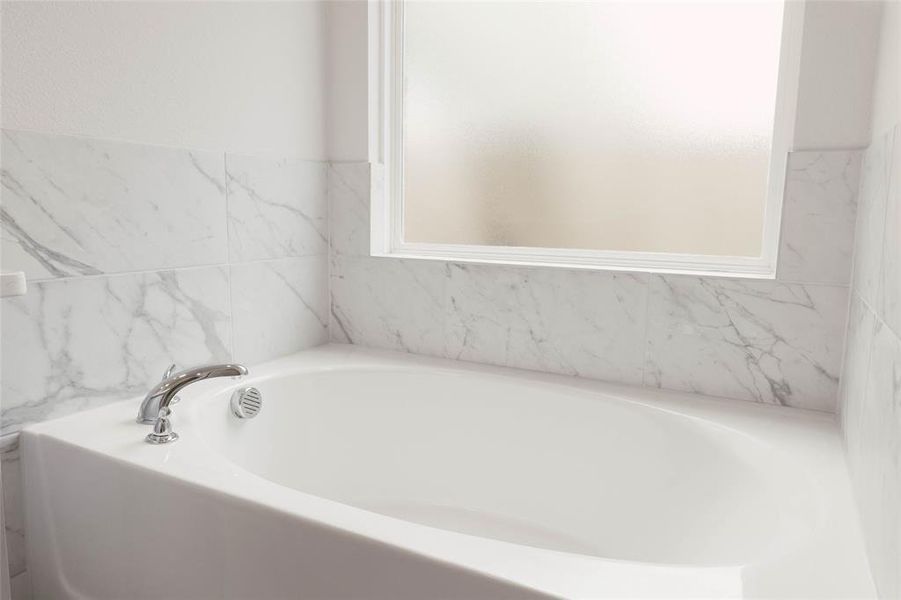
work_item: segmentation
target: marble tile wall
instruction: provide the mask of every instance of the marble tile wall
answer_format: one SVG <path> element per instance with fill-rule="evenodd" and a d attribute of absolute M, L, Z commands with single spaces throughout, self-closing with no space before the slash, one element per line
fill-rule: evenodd
<path fill-rule="evenodd" d="M 21 477 L 17 439 L 13 436 L 6 436 L 0 444 L 0 455 L 2 478 L 0 485 L 3 497 L 3 502 L 5 533 L 7 546 L 11 593 L 11 600 L 27 600 L 31 598 L 31 585 L 26 566 L 24 526 L 24 514 L 21 493 Z"/>
<path fill-rule="evenodd" d="M 855 490 L 871 566 L 880 597 L 901 598 L 901 306 L 898 301 L 901 296 L 901 124 L 894 129 L 876 138 L 864 155 L 860 189 L 860 206 L 855 245 L 851 306 L 840 396 L 840 411 L 851 477 Z"/>
<path fill-rule="evenodd" d="M 789 159 L 778 276 L 772 281 L 450 263 L 369 257 L 369 189 L 379 190 L 380 171 L 363 163 L 336 163 L 329 166 L 329 198 L 331 210 L 331 340 L 424 354 L 826 411 L 835 411 L 848 302 L 860 159 L 858 151 L 794 152 Z"/>
<path fill-rule="evenodd" d="M 327 170 L 326 163 L 187 150 L 5 130 L 0 141 L 2 200 L 0 207 L 0 268 L 27 272 L 29 291 L 25 296 L 0 299 L 0 443 L 4 500 L 14 599 L 29 598 L 29 584 L 25 568 L 16 433 L 28 424 L 141 393 L 156 382 L 170 363 L 185 366 L 210 361 L 235 360 L 252 364 L 328 341 L 328 235 Z"/>
<path fill-rule="evenodd" d="M 184 366 L 205 361 L 237 360 L 251 364 L 327 341 L 328 308 L 327 251 L 328 241 L 327 166 L 320 162 L 232 155 L 5 130 L 2 135 L 2 204 L 2 270 L 27 272 L 29 294 L 2 300 L 2 435 L 14 433 L 26 424 L 139 393 L 153 383 L 171 362 Z"/>

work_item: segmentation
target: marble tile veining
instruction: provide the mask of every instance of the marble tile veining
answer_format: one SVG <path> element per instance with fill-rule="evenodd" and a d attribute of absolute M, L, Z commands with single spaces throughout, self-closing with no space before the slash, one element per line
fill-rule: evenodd
<path fill-rule="evenodd" d="M 774 282 L 654 275 L 650 279 L 647 360 L 644 378 L 647 385 L 706 394 L 803 408 L 834 411 L 842 351 L 844 319 L 847 308 L 847 289 L 842 287 L 793 285 Z"/>
<path fill-rule="evenodd" d="M 846 345 L 844 354 L 839 396 L 841 400 L 839 408 L 843 428 L 847 430 L 860 430 L 865 397 L 872 342 L 876 322 L 876 318 L 869 308 L 856 294 L 852 294 L 849 315 Z M 848 451 L 853 458 L 856 448 L 849 446 Z"/>
<path fill-rule="evenodd" d="M 827 152 L 792 152 L 789 157 L 786 191 L 783 206 L 782 230 L 777 278 L 788 282 L 848 284 L 850 278 L 861 153 L 857 151 L 831 151 Z"/>
<path fill-rule="evenodd" d="M 222 217 L 225 198 L 224 160 L 221 154 L 4 130 L 2 137 L 2 206 L 0 213 L 3 270 L 23 270 L 30 280 L 192 266 L 225 262 L 227 250 L 225 221 Z"/>
<path fill-rule="evenodd" d="M 3 331 L 2 342 L 2 433 L 18 430 L 24 425 L 139 393 L 158 378 L 171 361 L 183 366 L 207 361 L 228 359 L 231 354 L 231 330 L 229 317 L 227 268 L 223 267 L 205 268 L 52 281 L 33 284 L 25 297 L 3 299 L 2 308 Z"/>
<path fill-rule="evenodd" d="M 231 262 L 325 254 L 328 248 L 327 193 L 326 164 L 321 162 L 282 159 L 278 160 L 228 154 L 226 158 L 228 210 L 229 253 Z"/>
<path fill-rule="evenodd" d="M 447 327 L 448 355 L 458 359 L 630 383 L 641 383 L 644 349 L 647 275 L 641 274 L 505 267 L 490 265 L 452 264 L 449 268 L 447 300 L 448 322 Z"/>
<path fill-rule="evenodd" d="M 382 189 L 378 182 L 383 172 L 380 166 L 366 163 L 332 163 L 329 167 L 329 186 L 331 251 L 336 254 L 350 256 L 370 256 L 370 189 L 375 190 Z"/>
<path fill-rule="evenodd" d="M 11 578 L 19 575 L 26 570 L 24 514 L 19 453 L 18 447 L 0 453 L 2 464 L 2 489 L 6 539 L 9 565 L 9 574 Z"/>
<path fill-rule="evenodd" d="M 319 255 L 237 265 L 231 266 L 231 291 L 234 333 L 234 360 L 252 364 L 292 353 L 328 342 L 329 303 L 328 296 L 328 267 L 326 255 Z"/>
<path fill-rule="evenodd" d="M 901 336 L 901 125 L 894 127 L 893 148 L 888 162 L 891 166 L 888 174 L 889 180 L 886 187 L 886 212 L 882 259 L 880 267 L 880 295 L 877 305 L 881 311 L 887 324 L 894 330 L 895 334 Z"/>
<path fill-rule="evenodd" d="M 857 293 L 872 307 L 877 307 L 881 301 L 879 297 L 881 293 L 880 277 L 882 273 L 883 265 L 882 261 L 887 200 L 895 135 L 893 131 L 876 139 L 864 154 L 861 172 L 860 190 L 858 196 L 858 217 L 856 226 L 853 277 L 852 284 Z"/>
<path fill-rule="evenodd" d="M 855 487 L 872 569 L 880 597 L 889 598 L 901 597 L 901 523 L 901 413 L 901 340 L 878 319 L 875 324 L 870 353 L 866 390 L 855 431 L 848 443 L 851 472 Z"/>
<path fill-rule="evenodd" d="M 446 355 L 445 328 L 445 294 L 448 265 L 439 261 L 432 261 L 333 256 L 331 278 L 331 340 L 341 342 L 439 356 Z"/>

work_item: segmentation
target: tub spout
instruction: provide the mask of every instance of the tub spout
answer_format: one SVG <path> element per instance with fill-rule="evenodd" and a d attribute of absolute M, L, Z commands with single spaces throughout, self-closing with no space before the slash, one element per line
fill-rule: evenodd
<path fill-rule="evenodd" d="M 137 423 L 148 424 L 154 424 L 162 412 L 168 413 L 169 405 L 179 390 L 195 382 L 207 379 L 223 377 L 240 377 L 246 375 L 249 371 L 242 364 L 221 364 L 200 366 L 173 373 L 169 370 L 163 380 L 154 387 L 145 397 L 141 405 L 137 419 Z"/>

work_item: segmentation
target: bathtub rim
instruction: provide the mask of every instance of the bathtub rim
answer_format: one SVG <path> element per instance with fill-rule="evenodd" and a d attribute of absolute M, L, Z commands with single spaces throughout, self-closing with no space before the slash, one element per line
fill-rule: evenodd
<path fill-rule="evenodd" d="M 37 446 L 45 437 L 82 448 L 112 460 L 239 499 L 266 510 L 273 510 L 380 543 L 530 590 L 555 596 L 634 595 L 637 580 L 653 581 L 643 594 L 732 596 L 736 576 L 740 582 L 762 566 L 758 564 L 735 567 L 658 565 L 582 555 L 526 546 L 411 523 L 279 485 L 237 465 L 199 440 L 186 436 L 163 451 L 142 442 L 143 427 L 132 423 L 140 398 L 132 398 L 28 427 L 23 432 L 23 447 Z M 309 350 L 252 367 L 247 381 L 209 381 L 197 386 L 196 394 L 210 398 L 254 381 L 319 364 L 341 370 L 363 366 L 414 367 L 503 375 L 521 381 L 542 382 L 609 398 L 713 422 L 791 453 L 794 460 L 806 465 L 828 493 L 823 505 L 827 515 L 815 537 L 838 538 L 844 551 L 821 540 L 804 545 L 826 553 L 820 558 L 847 571 L 846 583 L 863 595 L 869 594 L 872 587 L 856 519 L 836 526 L 834 514 L 853 515 L 847 476 L 835 417 L 831 414 L 580 379 L 563 376 L 334 344 Z M 792 576 L 781 582 L 776 580 L 754 582 L 778 595 L 780 588 L 798 590 Z M 80 421 L 113 424 L 113 431 L 99 436 L 78 426 Z M 197 469 L 198 457 L 217 463 L 215 470 Z M 239 480 L 254 479 L 251 492 Z M 848 552 L 862 559 L 848 565 Z M 698 586 L 698 574 L 710 583 Z M 802 553 L 783 558 L 796 562 Z"/>

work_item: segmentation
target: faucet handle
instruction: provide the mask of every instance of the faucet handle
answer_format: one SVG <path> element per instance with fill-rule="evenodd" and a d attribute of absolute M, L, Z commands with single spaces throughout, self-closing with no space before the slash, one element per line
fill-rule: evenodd
<path fill-rule="evenodd" d="M 168 408 L 161 408 L 159 415 L 154 423 L 152 432 L 145 437 L 146 442 L 152 444 L 165 444 L 175 441 L 179 438 L 178 434 L 173 431 L 169 417 L 170 412 Z"/>

